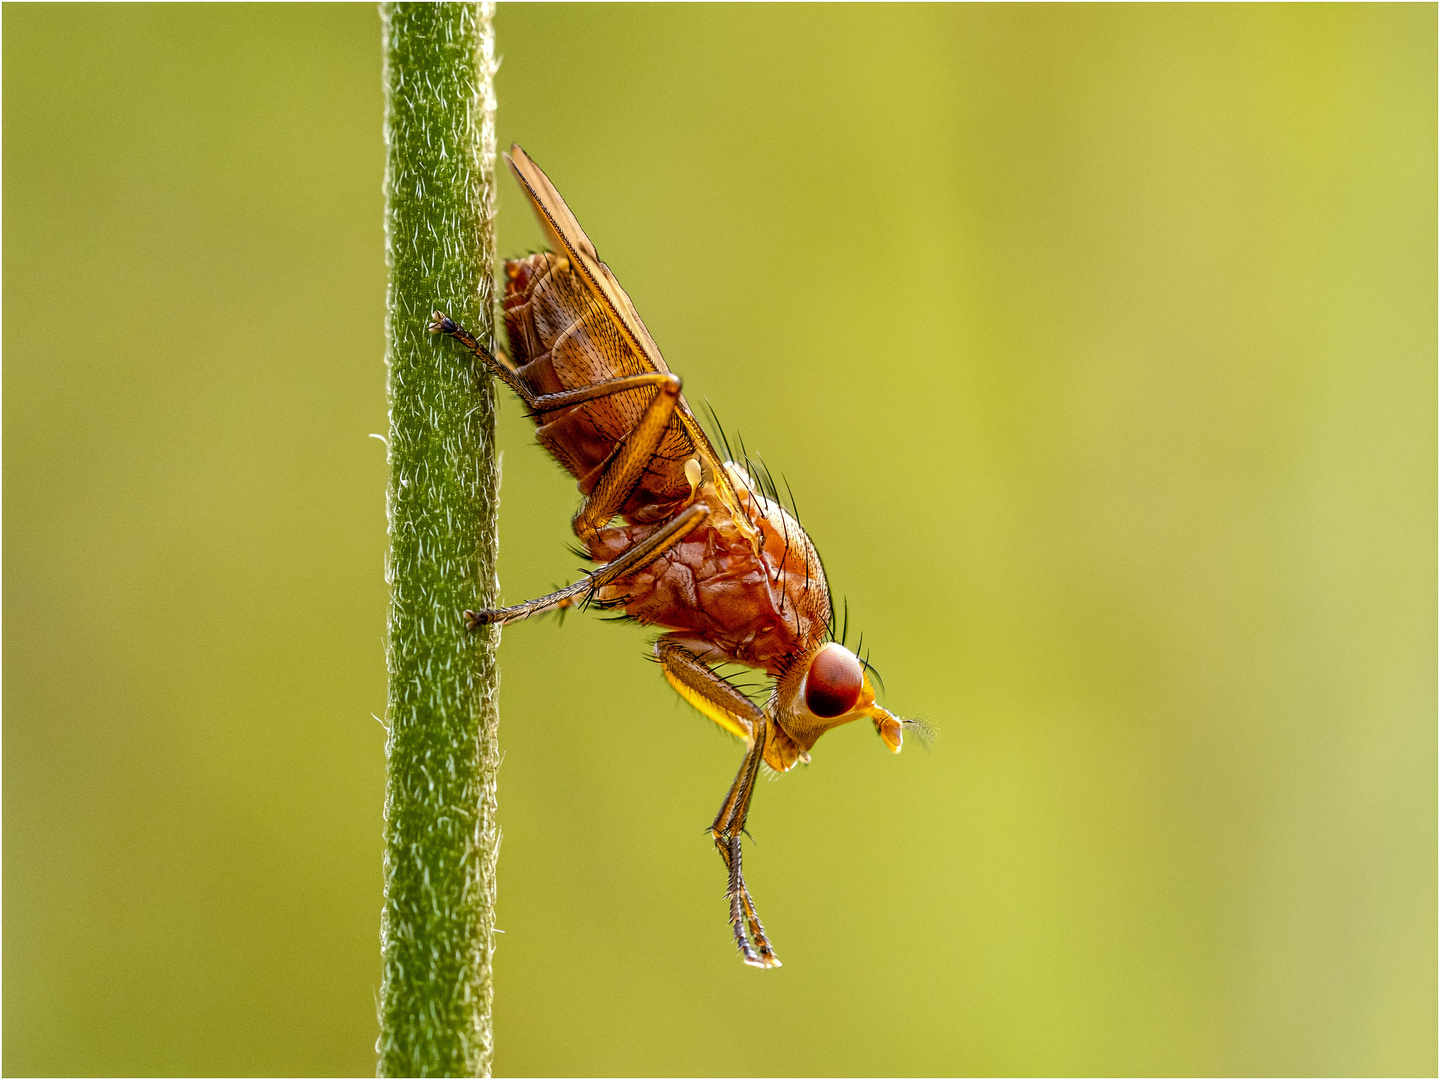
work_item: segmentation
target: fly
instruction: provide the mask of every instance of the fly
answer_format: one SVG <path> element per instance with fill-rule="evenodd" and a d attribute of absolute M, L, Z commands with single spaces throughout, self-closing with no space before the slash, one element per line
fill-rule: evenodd
<path fill-rule="evenodd" d="M 547 235 L 552 250 L 506 261 L 503 310 L 510 355 L 491 355 L 468 331 L 437 310 L 428 329 L 457 340 L 523 400 L 536 424 L 539 443 L 577 479 L 582 501 L 571 527 L 598 568 L 567 588 L 511 607 L 463 613 L 467 627 L 502 625 L 578 604 L 616 610 L 626 619 L 667 630 L 652 646 L 665 678 L 681 697 L 746 744 L 744 760 L 709 831 L 728 872 L 727 898 L 733 935 L 745 963 L 758 967 L 780 967 L 741 872 L 741 837 L 762 761 L 780 774 L 809 759 L 809 752 L 824 731 L 866 717 L 891 751 L 898 752 L 910 724 L 878 706 L 865 663 L 836 638 L 828 583 L 816 550 L 763 469 L 722 459 L 701 428 L 638 313 L 547 176 L 517 145 L 505 157 Z M 763 709 L 714 668 L 727 663 L 760 669 L 774 680 Z"/>

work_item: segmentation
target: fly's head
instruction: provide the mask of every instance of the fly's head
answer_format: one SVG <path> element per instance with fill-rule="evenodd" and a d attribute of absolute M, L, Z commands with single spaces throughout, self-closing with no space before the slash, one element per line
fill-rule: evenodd
<path fill-rule="evenodd" d="M 861 718 L 871 718 L 877 732 L 892 752 L 899 752 L 903 743 L 903 728 L 912 722 L 900 719 L 876 703 L 874 690 L 864 666 L 856 655 L 839 642 L 831 641 L 822 644 L 789 669 L 778 682 L 774 719 L 801 751 L 808 752 L 821 735 L 830 729 Z"/>

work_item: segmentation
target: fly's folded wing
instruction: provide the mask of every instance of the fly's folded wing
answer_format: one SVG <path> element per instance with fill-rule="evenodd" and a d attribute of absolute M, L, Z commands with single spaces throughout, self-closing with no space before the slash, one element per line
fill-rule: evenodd
<path fill-rule="evenodd" d="M 554 249 L 569 256 L 596 297 L 611 311 L 619 328 L 630 341 L 637 352 L 647 358 L 657 371 L 669 371 L 657 346 L 629 298 L 597 251 L 562 197 L 540 167 L 515 143 L 504 157 L 516 178 L 527 193 L 532 206 Z"/>
<path fill-rule="evenodd" d="M 652 370 L 670 372 L 662 355 L 631 301 L 597 251 L 562 197 L 540 167 L 516 144 L 504 158 L 526 194 L 554 250 L 568 258 L 582 281 L 609 316 L 613 325 L 640 361 Z M 689 439 L 707 474 L 722 491 L 726 501 L 739 508 L 721 460 L 682 396 L 675 419 Z"/>

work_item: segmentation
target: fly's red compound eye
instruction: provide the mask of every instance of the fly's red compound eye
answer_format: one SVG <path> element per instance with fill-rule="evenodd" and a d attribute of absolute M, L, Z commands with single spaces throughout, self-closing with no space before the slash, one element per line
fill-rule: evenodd
<path fill-rule="evenodd" d="M 807 673 L 804 693 L 806 705 L 814 715 L 824 718 L 838 717 L 852 710 L 858 701 L 863 683 L 863 673 L 859 660 L 847 649 L 836 642 L 827 643 L 816 655 Z"/>

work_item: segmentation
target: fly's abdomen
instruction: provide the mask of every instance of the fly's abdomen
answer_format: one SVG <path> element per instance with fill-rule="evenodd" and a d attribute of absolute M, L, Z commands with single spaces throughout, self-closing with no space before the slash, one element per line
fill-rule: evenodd
<path fill-rule="evenodd" d="M 550 394 L 656 370 L 646 359 L 637 355 L 565 257 L 540 252 L 505 264 L 506 282 L 503 310 L 512 359 L 526 385 L 536 394 Z M 609 454 L 637 423 L 655 391 L 640 388 L 606 396 L 577 405 L 536 414 L 537 436 L 542 445 L 576 478 L 581 492 L 589 495 Z M 661 444 L 622 512 L 633 520 L 659 520 L 690 494 L 683 463 L 696 452 L 681 424 L 673 419 Z"/>

